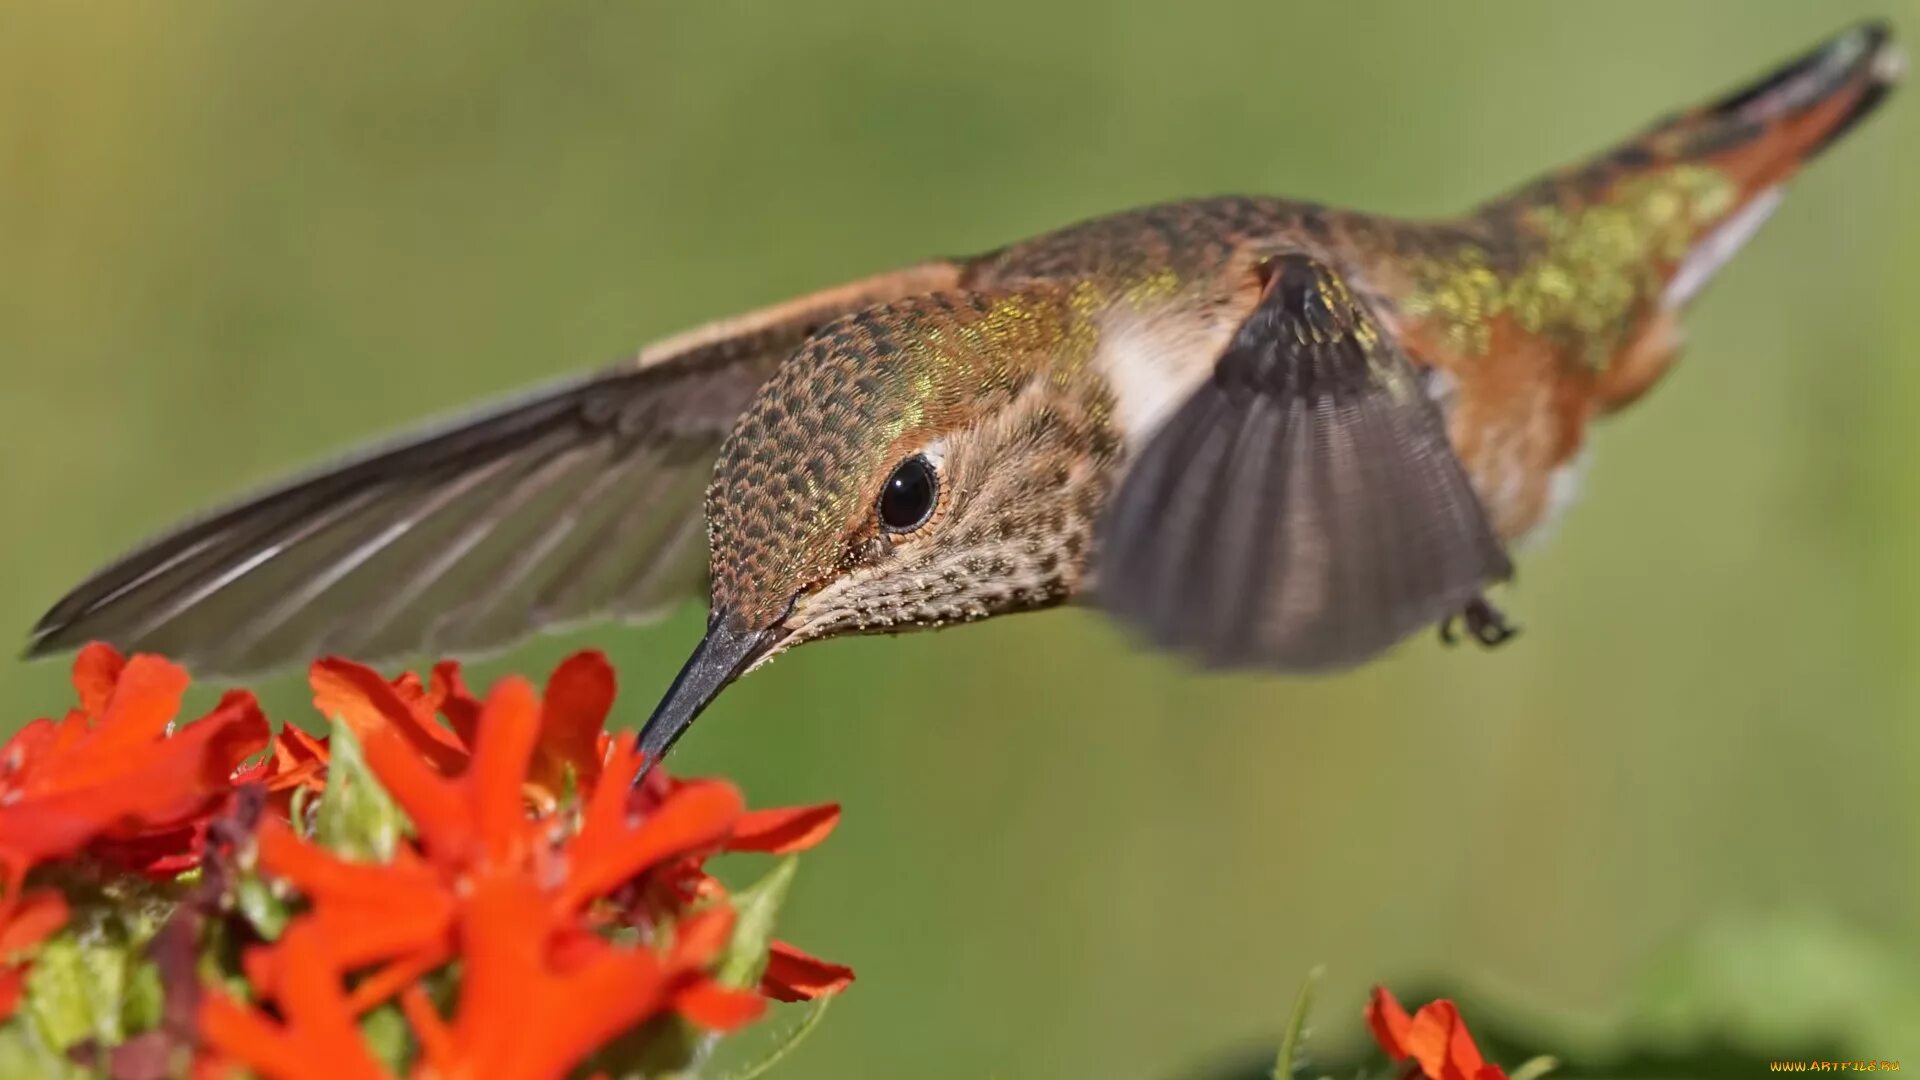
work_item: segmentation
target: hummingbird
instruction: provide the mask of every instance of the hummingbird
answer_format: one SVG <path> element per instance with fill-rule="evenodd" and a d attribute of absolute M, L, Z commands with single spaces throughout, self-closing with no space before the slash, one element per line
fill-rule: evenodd
<path fill-rule="evenodd" d="M 1660 121 L 1613 148 L 1449 218 L 1406 220 L 1269 197 L 1204 197 L 1100 217 L 972 257 L 932 259 L 700 327 L 648 346 L 629 359 L 400 436 L 177 527 L 92 575 L 53 606 L 33 630 L 29 655 L 55 654 L 94 639 L 171 654 L 203 675 L 255 674 L 326 650 L 373 660 L 422 651 L 458 655 L 500 648 L 536 630 L 603 618 L 648 619 L 706 587 L 710 612 L 704 635 L 638 737 L 656 763 L 726 685 L 794 645 L 838 636 L 929 628 L 1079 601 L 1104 609 L 1150 643 L 1208 666 L 1310 674 L 1354 668 L 1428 627 L 1497 645 L 1514 631 L 1487 593 L 1514 573 L 1510 552 L 1552 520 L 1573 494 L 1588 425 L 1639 399 L 1671 368 L 1683 343 L 1682 316 L 1705 284 L 1774 212 L 1794 175 L 1881 103 L 1905 68 L 1887 25 L 1855 26 L 1743 88 Z"/>

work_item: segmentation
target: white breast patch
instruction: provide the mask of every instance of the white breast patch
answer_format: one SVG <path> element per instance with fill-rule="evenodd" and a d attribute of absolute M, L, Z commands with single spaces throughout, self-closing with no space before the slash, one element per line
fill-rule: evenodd
<path fill-rule="evenodd" d="M 1137 450 L 1202 383 L 1225 348 L 1234 328 L 1231 323 L 1204 315 L 1116 307 L 1101 317 L 1100 342 L 1094 362 L 1106 378 L 1116 401 L 1116 421 L 1130 448 Z"/>

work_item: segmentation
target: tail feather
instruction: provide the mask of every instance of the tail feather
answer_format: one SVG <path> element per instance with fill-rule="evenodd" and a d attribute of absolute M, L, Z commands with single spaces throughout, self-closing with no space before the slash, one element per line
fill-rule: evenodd
<path fill-rule="evenodd" d="M 1683 338 L 1678 319 L 1682 310 L 1778 207 L 1786 181 L 1880 106 L 1904 73 L 1905 61 L 1886 23 L 1869 21 L 1849 29 L 1744 87 L 1658 122 L 1635 137 L 1580 165 L 1559 171 L 1481 208 L 1476 219 L 1488 235 L 1521 253 L 1515 275 L 1533 306 L 1531 325 L 1601 374 L 1600 396 L 1608 409 L 1635 399 L 1666 369 Z"/>
<path fill-rule="evenodd" d="M 1740 202 L 1775 187 L 1849 131 L 1880 105 L 1905 73 L 1906 60 L 1887 23 L 1875 21 L 1857 25 L 1752 82 L 1700 106 L 1670 116 L 1599 156 L 1549 175 L 1482 208 L 1487 212 L 1532 204 L 1589 205 L 1603 201 L 1620 183 L 1687 164 L 1715 169 L 1739 186 Z"/>
<path fill-rule="evenodd" d="M 1745 87 L 1655 127 L 1637 141 L 1654 160 L 1695 162 L 1720 168 L 1749 192 L 1764 190 L 1779 183 L 1851 130 L 1880 104 L 1905 72 L 1905 59 L 1885 22 L 1868 22 L 1848 30 Z"/>

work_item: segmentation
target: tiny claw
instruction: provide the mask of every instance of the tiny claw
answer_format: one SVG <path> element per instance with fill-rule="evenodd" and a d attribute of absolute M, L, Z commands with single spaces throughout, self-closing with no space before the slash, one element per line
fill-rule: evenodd
<path fill-rule="evenodd" d="M 1518 628 L 1509 623 L 1500 611 L 1483 598 L 1476 598 L 1467 605 L 1462 615 L 1469 631 L 1483 647 L 1490 648 L 1503 644 L 1518 634 Z"/>
<path fill-rule="evenodd" d="M 1438 633 L 1442 644 L 1451 647 L 1459 641 L 1458 627 L 1463 623 L 1468 635 L 1483 647 L 1492 648 L 1502 644 L 1518 634 L 1518 628 L 1509 623 L 1501 612 L 1483 597 L 1476 597 L 1459 612 L 1449 616 L 1438 624 Z"/>

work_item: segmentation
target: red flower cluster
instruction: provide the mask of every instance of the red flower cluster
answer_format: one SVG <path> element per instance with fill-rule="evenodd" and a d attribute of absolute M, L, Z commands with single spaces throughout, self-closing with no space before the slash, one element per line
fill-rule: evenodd
<path fill-rule="evenodd" d="M 1377 1041 L 1395 1063 L 1411 1060 L 1426 1080 L 1508 1080 L 1505 1071 L 1485 1061 L 1451 1000 L 1441 999 L 1422 1006 L 1412 1017 L 1384 987 L 1376 987 L 1365 1009 L 1366 1020 Z"/>
<path fill-rule="evenodd" d="M 139 656 L 128 662 L 108 646 L 91 645 L 79 654 L 72 673 L 80 705 L 59 722 L 41 718 L 23 727 L 0 751 L 0 961 L 7 961 L 58 931 L 68 917 L 64 898 L 53 890 L 25 891 L 26 877 L 37 865 L 86 853 L 120 868 L 168 877 L 197 863 L 207 822 L 233 789 L 240 765 L 268 745 L 269 728 L 251 694 L 228 694 L 211 713 L 175 734 L 170 731 L 188 680 L 184 670 L 157 657 Z M 0 1018 L 10 1015 L 18 1004 L 27 965 L 0 963 Z M 263 779 L 275 763 L 263 762 L 249 779 Z"/>
<path fill-rule="evenodd" d="M 281 933 L 242 956 L 250 1002 L 209 987 L 198 1008 L 199 1069 L 212 1076 L 238 1065 L 270 1077 L 386 1077 L 359 1027 L 366 1010 L 395 1001 L 420 1050 L 419 1074 L 440 1077 L 560 1077 L 613 1038 L 652 1018 L 674 1013 L 703 1028 L 728 1031 L 759 1016 L 766 996 L 795 1001 L 838 992 L 853 973 L 775 942 L 758 992 L 721 985 L 711 972 L 731 942 L 734 917 L 726 890 L 704 870 L 703 859 L 722 851 L 796 852 L 821 841 L 838 821 L 835 805 L 748 813 L 736 788 L 722 781 L 673 779 L 657 768 L 636 788 L 640 765 L 629 743 L 603 731 L 616 688 L 612 668 L 595 652 L 563 662 L 541 696 L 525 680 L 505 679 L 482 702 L 467 691 L 454 664 L 436 666 L 427 684 L 409 674 L 390 682 L 361 665 L 323 659 L 310 672 L 316 707 L 355 735 L 369 771 L 413 826 L 386 862 L 355 861 L 312 840 L 289 817 L 297 790 L 325 791 L 334 748 L 293 726 L 274 737 L 250 694 L 230 693 L 207 717 L 172 730 L 187 675 L 168 661 L 89 646 L 73 671 L 81 705 L 61 722 L 35 721 L 0 750 L 0 962 L 29 950 L 64 925 L 68 901 L 55 889 L 26 890 L 27 873 L 46 862 L 83 856 L 104 867 L 167 880 L 201 863 L 208 829 L 242 784 L 264 788 L 267 808 L 254 836 L 258 872 L 297 891 L 301 907 Z M 26 966 L 0 965 L 0 1019 L 18 1004 Z"/>
<path fill-rule="evenodd" d="M 650 1016 L 673 1010 L 699 1026 L 726 1031 L 759 1016 L 761 995 L 720 987 L 706 972 L 728 941 L 733 919 L 720 886 L 701 869 L 701 859 L 722 850 L 796 851 L 820 840 L 838 819 L 834 806 L 748 814 L 736 789 L 722 782 L 666 780 L 631 790 L 640 764 L 627 741 L 610 741 L 601 729 L 613 696 L 613 672 L 598 654 L 581 654 L 560 666 L 542 700 L 524 680 L 506 679 L 481 703 L 468 695 L 451 666 L 438 668 L 428 691 L 407 678 L 391 684 L 359 665 L 323 660 L 312 672 L 317 707 L 357 733 L 371 770 L 414 824 L 418 837 L 387 864 L 352 863 L 299 838 L 286 823 L 271 820 L 259 833 L 262 870 L 295 885 L 313 906 L 279 940 L 248 955 L 246 967 L 255 988 L 278 1004 L 284 1023 L 216 994 L 202 1010 L 208 1044 L 269 1076 L 324 1078 L 384 1075 L 359 1039 L 347 1039 L 359 1013 L 397 994 L 435 1076 L 557 1076 L 609 1039 Z M 852 974 L 783 949 L 768 992 L 784 998 L 837 991 Z M 433 1006 L 420 979 L 458 957 L 463 975 L 451 1024 Z M 558 806 L 570 772 L 584 799 L 577 832 L 528 806 Z M 655 940 L 644 946 L 617 947 L 596 931 L 610 925 L 638 928 Z"/>

